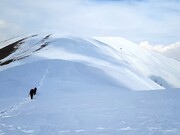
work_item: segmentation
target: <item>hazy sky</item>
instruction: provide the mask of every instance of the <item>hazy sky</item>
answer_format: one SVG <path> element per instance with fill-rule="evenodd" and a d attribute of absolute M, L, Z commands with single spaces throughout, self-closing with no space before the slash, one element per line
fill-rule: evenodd
<path fill-rule="evenodd" d="M 180 40 L 180 0 L 18 0 L 0 0 L 0 41 L 15 36 L 28 33 L 36 33 L 47 32 L 52 33 L 71 34 L 78 36 L 119 36 L 138 43 L 142 41 L 147 41 L 153 44 L 169 44 L 174 43 Z"/>

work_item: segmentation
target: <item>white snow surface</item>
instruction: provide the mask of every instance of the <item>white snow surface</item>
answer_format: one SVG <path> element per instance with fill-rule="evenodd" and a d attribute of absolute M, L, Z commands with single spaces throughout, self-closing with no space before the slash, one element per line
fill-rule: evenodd
<path fill-rule="evenodd" d="M 9 134 L 26 135 L 114 135 L 118 134 L 129 135 L 156 135 L 178 135 L 180 131 L 179 115 L 180 111 L 179 107 L 180 105 L 179 92 L 180 84 L 180 62 L 167 58 L 161 55 L 144 50 L 138 45 L 119 37 L 104 37 L 82 38 L 70 36 L 59 37 L 51 35 L 46 39 L 44 35 L 27 38 L 17 51 L 0 61 L 2 62 L 14 58 L 14 59 L 23 58 L 8 64 L 0 67 L 0 135 Z M 28 97 L 29 90 L 34 87 L 37 87 L 38 91 L 33 100 Z M 38 51 L 34 51 L 46 43 L 45 47 Z"/>

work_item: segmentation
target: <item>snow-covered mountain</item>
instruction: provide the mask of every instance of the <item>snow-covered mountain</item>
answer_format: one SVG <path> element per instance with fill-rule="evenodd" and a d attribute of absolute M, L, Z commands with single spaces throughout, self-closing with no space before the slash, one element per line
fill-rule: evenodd
<path fill-rule="evenodd" d="M 180 62 L 165 57 L 159 54 L 153 53 L 143 49 L 140 46 L 120 37 L 104 37 L 82 38 L 70 36 L 46 35 L 31 35 L 33 36 L 21 37 L 1 42 L 3 46 L 0 50 L 0 103 L 0 134 L 65 134 L 86 134 L 90 135 L 95 134 L 116 134 L 120 133 L 127 134 L 137 134 L 158 133 L 163 132 L 166 134 L 171 133 L 178 133 L 179 123 L 173 128 L 170 126 L 176 123 L 170 123 L 175 119 L 179 111 L 169 112 L 164 116 L 162 116 L 162 120 L 167 120 L 167 116 L 173 114 L 173 118 L 169 119 L 170 127 L 167 122 L 164 126 L 158 126 L 161 122 L 157 123 L 160 113 L 164 113 L 164 103 L 170 106 L 171 96 L 173 97 L 173 105 L 178 106 L 179 102 L 177 95 L 179 92 L 174 90 L 174 88 L 180 88 Z M 34 87 L 38 87 L 38 93 L 34 102 L 27 98 L 29 90 Z M 146 117 L 151 125 L 142 125 Z M 149 91 L 146 92 L 141 90 L 163 90 L 155 92 Z M 156 106 L 160 108 L 159 113 L 156 109 Z M 165 98 L 168 94 L 171 95 L 167 99 Z M 149 108 L 156 111 L 148 111 Z M 153 119 L 154 114 L 158 117 Z M 134 114 L 130 113 L 134 110 Z M 167 91 L 165 90 L 171 90 L 172 92 Z"/>
<path fill-rule="evenodd" d="M 21 72 L 24 74 L 23 70 L 33 66 L 35 70 L 36 69 L 41 68 L 42 70 L 54 68 L 58 63 L 60 70 L 56 71 L 55 68 L 53 71 L 58 72 L 62 72 L 56 77 L 68 76 L 61 73 L 68 72 L 69 74 L 69 79 L 71 78 L 71 74 L 78 78 L 83 78 L 81 75 L 90 79 L 94 80 L 99 79 L 99 81 L 105 81 L 104 84 L 110 83 L 111 85 L 119 88 L 123 88 L 133 90 L 147 90 L 168 88 L 172 87 L 173 88 L 180 87 L 180 82 L 179 84 L 180 76 L 180 63 L 162 56 L 155 53 L 149 52 L 143 49 L 137 45 L 131 42 L 121 38 L 117 37 L 99 37 L 91 38 L 63 37 L 58 37 L 50 35 L 41 36 L 37 35 L 33 35 L 19 40 L 6 47 L 13 46 L 12 52 L 6 56 L 1 58 L 0 62 L 2 66 L 1 67 L 1 75 L 12 70 L 18 70 L 12 72 Z M 38 86 L 42 75 L 38 78 L 35 76 L 41 73 L 36 73 L 31 67 L 28 72 L 36 77 L 34 85 Z M 44 64 L 44 66 L 42 67 L 37 66 L 37 64 Z M 30 88 L 33 84 L 28 84 Z M 90 80 L 85 82 L 90 83 Z M 67 69 L 71 67 L 73 69 Z M 0 50 L 4 51 L 3 49 Z M 74 66 L 70 65 L 73 64 Z M 12 78 L 11 76 L 8 77 Z"/>

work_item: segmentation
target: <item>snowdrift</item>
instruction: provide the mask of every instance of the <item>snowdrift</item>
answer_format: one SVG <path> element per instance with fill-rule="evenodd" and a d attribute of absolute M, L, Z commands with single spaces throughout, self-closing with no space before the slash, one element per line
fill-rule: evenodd
<path fill-rule="evenodd" d="M 179 117 L 180 110 L 179 107 L 180 100 L 179 96 L 180 64 L 179 62 L 151 52 L 144 50 L 134 43 L 118 37 L 107 37 L 79 38 L 70 36 L 42 35 L 32 35 L 34 36 L 21 37 L 1 42 L 6 47 L 0 48 L 0 135 L 7 134 L 26 135 L 108 135 L 113 135 L 117 134 L 130 135 L 144 135 L 148 134 L 169 135 L 179 135 L 180 130 Z M 37 93 L 32 101 L 28 96 L 29 90 L 35 86 L 38 88 Z"/>
<path fill-rule="evenodd" d="M 119 88 L 119 90 L 127 89 L 128 90 L 150 90 L 180 87 L 179 81 L 180 79 L 180 63 L 172 59 L 167 58 L 158 54 L 150 52 L 131 42 L 119 37 L 105 37 L 83 38 L 68 36 L 61 37 L 50 35 L 33 35 L 19 40 L 10 44 L 9 46 L 14 45 L 14 51 L 12 51 L 12 46 L 9 54 L 6 50 L 6 57 L 0 59 L 1 66 L 0 71 L 1 77 L 1 88 L 7 85 L 6 83 L 11 80 L 11 86 L 13 89 L 28 88 L 34 85 L 39 86 L 43 75 L 46 71 L 48 66 L 54 70 L 48 71 L 57 73 L 56 78 L 47 78 L 50 83 L 54 82 L 56 84 L 61 81 L 60 87 L 68 87 L 68 81 L 72 82 L 76 86 L 93 87 L 94 82 L 98 82 L 94 84 L 100 86 L 103 88 L 107 86 Z M 65 82 L 62 77 L 67 77 Z M 80 81 L 73 81 L 73 78 Z M 0 52 L 3 52 L 3 48 L 1 48 Z M 22 83 L 25 79 L 27 83 Z M 90 80 L 94 80 L 93 84 Z M 23 75 L 19 78 L 22 73 Z"/>

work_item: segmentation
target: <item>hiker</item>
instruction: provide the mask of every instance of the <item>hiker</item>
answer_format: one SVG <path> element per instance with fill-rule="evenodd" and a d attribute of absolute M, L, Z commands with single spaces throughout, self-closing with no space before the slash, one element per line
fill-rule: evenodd
<path fill-rule="evenodd" d="M 34 95 L 36 95 L 37 89 L 35 86 L 34 91 Z"/>
<path fill-rule="evenodd" d="M 31 89 L 29 93 L 31 99 L 33 99 L 34 91 L 34 89 Z"/>

